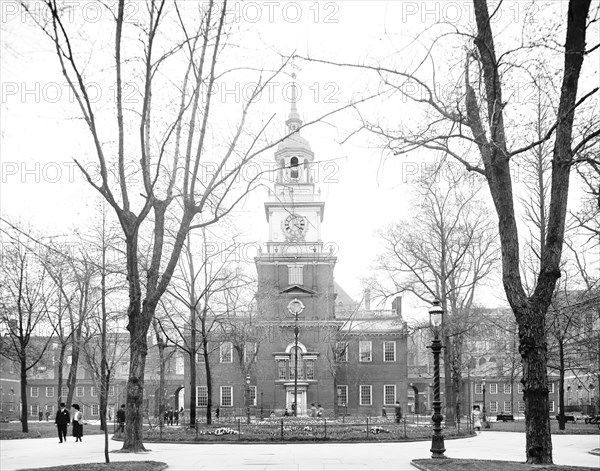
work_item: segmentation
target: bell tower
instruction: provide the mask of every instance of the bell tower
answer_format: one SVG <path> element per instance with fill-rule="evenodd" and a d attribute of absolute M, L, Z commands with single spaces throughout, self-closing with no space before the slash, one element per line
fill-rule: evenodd
<path fill-rule="evenodd" d="M 286 122 L 286 137 L 280 142 L 274 155 L 276 166 L 275 182 L 264 204 L 266 219 L 269 225 L 269 235 L 266 244 L 266 254 L 263 250 L 255 260 L 258 272 L 259 298 L 266 294 L 260 290 L 271 289 L 280 304 L 273 316 L 285 314 L 284 306 L 297 297 L 307 306 L 303 316 L 313 319 L 333 319 L 333 300 L 334 296 L 333 271 L 336 259 L 331 250 L 325 250 L 321 234 L 321 226 L 324 216 L 325 203 L 321 199 L 320 190 L 316 189 L 314 166 L 315 155 L 308 140 L 300 134 L 303 122 L 297 108 L 297 90 L 295 80 L 291 86 L 291 102 Z M 271 307 L 265 306 L 266 311 L 271 311 Z"/>

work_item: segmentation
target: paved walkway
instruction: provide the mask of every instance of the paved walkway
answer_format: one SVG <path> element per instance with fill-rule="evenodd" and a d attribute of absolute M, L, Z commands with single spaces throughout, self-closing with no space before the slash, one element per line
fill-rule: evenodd
<path fill-rule="evenodd" d="M 142 454 L 110 454 L 111 461 L 150 460 L 167 462 L 170 470 L 335 470 L 343 471 L 364 470 L 416 470 L 409 464 L 413 459 L 430 457 L 430 442 L 407 442 L 401 443 L 288 444 L 160 444 L 150 443 L 146 445 L 152 451 Z M 0 470 L 7 471 L 29 467 L 34 468 L 89 462 L 104 462 L 103 435 L 85 436 L 82 443 L 75 443 L 70 436 L 68 442 L 60 444 L 54 439 L 0 440 Z M 493 459 L 524 462 L 525 435 L 520 433 L 508 433 L 488 431 L 478 436 L 464 439 L 446 441 L 446 456 L 455 458 Z M 600 446 L 600 436 L 566 435 L 555 435 L 553 439 L 554 463 L 600 468 L 600 457 L 588 452 Z M 123 443 L 110 440 L 109 444 L 110 450 L 119 450 Z"/>

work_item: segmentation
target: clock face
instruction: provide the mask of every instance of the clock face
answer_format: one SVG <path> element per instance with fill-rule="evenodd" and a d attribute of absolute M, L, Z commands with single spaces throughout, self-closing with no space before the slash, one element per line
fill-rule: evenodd
<path fill-rule="evenodd" d="M 284 233 L 291 238 L 298 238 L 302 236 L 306 232 L 307 226 L 307 221 L 305 217 L 299 215 L 291 214 L 284 219 L 282 226 Z"/>

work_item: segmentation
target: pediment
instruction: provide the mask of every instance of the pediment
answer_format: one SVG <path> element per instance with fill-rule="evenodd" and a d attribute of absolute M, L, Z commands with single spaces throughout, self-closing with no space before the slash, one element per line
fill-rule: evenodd
<path fill-rule="evenodd" d="M 316 292 L 305 287 L 298 285 L 291 285 L 287 287 L 280 291 L 280 294 L 307 295 L 313 295 L 317 294 Z"/>

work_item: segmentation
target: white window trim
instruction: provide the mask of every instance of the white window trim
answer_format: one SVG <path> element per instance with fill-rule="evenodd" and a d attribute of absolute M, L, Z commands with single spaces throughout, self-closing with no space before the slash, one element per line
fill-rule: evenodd
<path fill-rule="evenodd" d="M 90 393 L 91 397 L 98 397 L 98 391 L 96 387 L 95 386 L 91 386 Z"/>
<path fill-rule="evenodd" d="M 552 413 L 555 412 L 555 403 L 554 401 L 550 401 L 549 404 L 549 408 L 550 410 L 548 411 Z"/>
<path fill-rule="evenodd" d="M 233 343 L 229 341 L 227 342 L 223 342 L 221 343 L 219 353 L 220 351 L 220 363 L 223 363 L 228 364 L 233 363 Z M 228 361 L 224 361 L 224 359 L 223 350 L 226 345 L 229 345 L 229 356 L 230 360 Z"/>
<path fill-rule="evenodd" d="M 348 362 L 348 357 L 349 343 L 347 342 L 341 341 L 343 342 L 336 342 L 336 347 L 335 345 L 336 351 L 335 353 L 336 357 L 336 361 L 340 363 L 345 362 L 343 363 Z M 339 355 L 340 349 L 338 349 L 338 345 L 342 347 L 343 349 L 343 355 Z"/>
<path fill-rule="evenodd" d="M 383 404 L 387 406 L 389 405 L 390 406 L 395 404 L 397 391 L 396 390 L 396 385 L 384 385 L 383 388 Z M 392 402 L 386 402 L 386 388 L 389 388 L 387 387 L 392 387 L 394 392 Z"/>
<path fill-rule="evenodd" d="M 99 404 L 91 404 L 90 411 L 91 416 L 99 416 L 99 411 L 100 409 Z"/>
<path fill-rule="evenodd" d="M 53 386 L 46 386 L 46 397 L 54 397 L 54 393 L 55 389 Z M 48 393 L 50 392 L 51 394 Z"/>
<path fill-rule="evenodd" d="M 220 407 L 233 407 L 234 401 L 234 391 L 232 386 L 220 386 Z M 230 396 L 231 400 L 231 404 L 227 405 L 223 404 L 223 392 L 226 388 L 231 392 Z"/>
<path fill-rule="evenodd" d="M 498 413 L 498 402 L 496 401 L 490 401 L 489 406 L 490 413 Z"/>
<path fill-rule="evenodd" d="M 338 390 L 337 392 L 337 396 L 338 406 L 342 405 L 347 407 L 348 403 L 348 385 L 337 385 Z M 344 396 L 345 398 L 345 402 L 342 404 L 339 403 L 340 398 L 339 389 L 342 388 L 343 388 L 345 392 Z"/>
<path fill-rule="evenodd" d="M 482 385 L 481 383 L 476 383 L 474 393 L 477 394 L 482 394 L 483 390 Z"/>
<path fill-rule="evenodd" d="M 85 395 L 85 390 L 84 386 L 76 386 L 75 391 L 75 396 L 78 397 L 84 397 Z M 79 392 L 81 389 L 81 394 L 79 394 Z"/>
<path fill-rule="evenodd" d="M 511 401 L 504 401 L 503 406 L 503 412 L 512 412 L 512 406 Z"/>
<path fill-rule="evenodd" d="M 373 354 L 372 341 L 359 341 L 359 362 L 372 362 L 373 356 Z M 361 345 L 365 345 L 363 344 L 369 344 L 369 359 L 364 359 L 363 361 L 362 354 Z"/>
<path fill-rule="evenodd" d="M 555 392 L 554 389 L 554 383 L 549 383 L 549 393 L 552 394 Z"/>
<path fill-rule="evenodd" d="M 498 387 L 497 383 L 490 383 L 489 388 L 490 395 L 491 394 L 498 394 Z"/>
<path fill-rule="evenodd" d="M 359 385 L 359 405 L 362 406 L 371 406 L 373 397 L 372 394 L 372 385 Z M 363 400 L 363 389 L 364 387 L 368 387 L 370 392 L 369 393 L 369 403 L 364 405 Z"/>
<path fill-rule="evenodd" d="M 31 386 L 30 393 L 30 397 L 39 397 L 39 387 L 37 386 Z M 34 393 L 35 390 L 35 395 Z"/>
<path fill-rule="evenodd" d="M 505 383 L 504 386 L 504 394 L 511 394 L 512 392 L 512 385 L 509 383 Z"/>
<path fill-rule="evenodd" d="M 383 350 L 383 362 L 396 362 L 396 341 L 384 341 L 383 344 L 382 348 Z M 389 343 L 393 345 L 393 360 L 386 360 L 386 348 L 385 350 L 386 343 Z"/>
<path fill-rule="evenodd" d="M 206 400 L 208 404 L 208 389 L 206 385 L 198 385 L 200 386 L 196 386 L 196 407 L 205 407 L 208 405 L 206 404 L 200 404 L 200 396 L 201 398 L 200 392 L 201 388 L 205 389 L 206 391 Z"/>
<path fill-rule="evenodd" d="M 69 393 L 68 387 L 64 386 L 62 387 L 61 396 L 65 400 L 68 395 L 68 391 Z"/>

